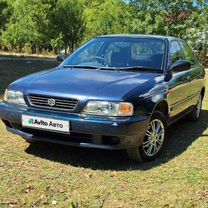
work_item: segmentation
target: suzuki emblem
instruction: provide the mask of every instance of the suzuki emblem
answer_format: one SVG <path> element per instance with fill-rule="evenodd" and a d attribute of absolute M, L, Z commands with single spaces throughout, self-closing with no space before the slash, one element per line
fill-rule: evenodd
<path fill-rule="evenodd" d="M 48 99 L 48 105 L 52 107 L 53 106 L 55 106 L 56 102 L 54 99 Z"/>

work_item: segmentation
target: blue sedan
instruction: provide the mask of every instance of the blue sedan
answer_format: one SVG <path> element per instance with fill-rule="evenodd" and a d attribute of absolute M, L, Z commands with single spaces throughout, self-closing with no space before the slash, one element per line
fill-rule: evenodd
<path fill-rule="evenodd" d="M 10 84 L 5 91 L 4 100 L 0 104 L 0 117 L 9 132 L 19 135 L 29 142 L 41 141 L 82 147 L 106 149 L 112 150 L 117 149 L 125 149 L 130 158 L 136 161 L 151 161 L 158 157 L 164 148 L 167 137 L 167 127 L 182 117 L 187 116 L 193 121 L 199 120 L 205 89 L 205 70 L 198 62 L 190 48 L 183 40 L 174 37 L 139 35 L 110 35 L 97 37 L 88 42 L 64 60 L 63 55 L 57 58 L 63 62 L 56 68 L 24 77 Z"/>

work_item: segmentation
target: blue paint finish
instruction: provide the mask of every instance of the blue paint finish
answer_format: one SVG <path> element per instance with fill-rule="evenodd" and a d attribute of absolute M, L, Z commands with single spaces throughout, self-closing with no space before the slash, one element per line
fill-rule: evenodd
<path fill-rule="evenodd" d="M 21 123 L 22 115 L 28 115 L 47 118 L 51 118 L 70 121 L 71 127 L 71 132 L 80 133 L 86 133 L 98 135 L 121 136 L 126 136 L 138 133 L 139 128 L 143 134 L 144 133 L 144 129 L 148 123 L 148 117 L 143 116 L 135 117 L 131 117 L 127 119 L 118 118 L 110 119 L 111 118 L 106 119 L 102 119 L 99 117 L 96 118 L 95 116 L 91 117 L 84 117 L 79 114 L 71 114 L 56 112 L 47 111 L 36 109 L 30 109 L 18 108 L 4 103 L 0 103 L 0 118 L 4 120 L 8 120 L 12 123 Z M 112 124 L 117 123 L 116 127 Z"/>
<path fill-rule="evenodd" d="M 34 75 L 24 78 L 13 83 L 10 87 L 12 89 L 16 89 L 24 91 L 25 95 L 31 94 L 50 95 L 62 97 L 76 98 L 81 100 L 88 99 L 111 100 L 120 101 L 129 91 L 133 90 L 139 86 L 141 87 L 151 80 L 153 80 L 159 74 L 153 73 L 139 73 L 129 72 L 101 71 L 97 70 L 77 69 L 66 69 L 58 68 L 56 69 L 44 74 L 41 73 L 34 76 Z"/>

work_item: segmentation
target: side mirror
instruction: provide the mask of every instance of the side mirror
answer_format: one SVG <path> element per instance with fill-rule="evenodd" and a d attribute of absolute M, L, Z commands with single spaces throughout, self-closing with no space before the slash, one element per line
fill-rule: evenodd
<path fill-rule="evenodd" d="M 61 54 L 57 56 L 57 62 L 61 63 L 66 59 L 67 55 L 63 54 Z"/>
<path fill-rule="evenodd" d="M 167 71 L 164 78 L 164 81 L 167 82 L 171 80 L 173 76 L 171 72 L 172 71 Z"/>
<path fill-rule="evenodd" d="M 191 67 L 191 63 L 189 61 L 183 60 L 181 60 L 176 62 L 171 66 L 170 71 L 173 72 L 180 72 L 189 70 Z"/>

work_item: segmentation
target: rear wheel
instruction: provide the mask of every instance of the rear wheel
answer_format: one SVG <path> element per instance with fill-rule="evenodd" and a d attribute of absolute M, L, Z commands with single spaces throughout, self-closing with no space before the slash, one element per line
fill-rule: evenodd
<path fill-rule="evenodd" d="M 190 114 L 189 117 L 191 120 L 192 121 L 194 122 L 198 120 L 200 117 L 202 105 L 202 96 L 200 93 L 199 99 L 196 106 L 195 106 L 193 110 Z"/>
<path fill-rule="evenodd" d="M 130 159 L 131 159 L 137 162 L 147 161 L 151 161 L 157 158 L 161 152 L 164 146 L 166 140 L 167 134 L 167 124 L 166 119 L 162 113 L 157 111 L 153 114 L 144 138 L 140 146 L 138 147 L 127 149 L 127 153 Z"/>

